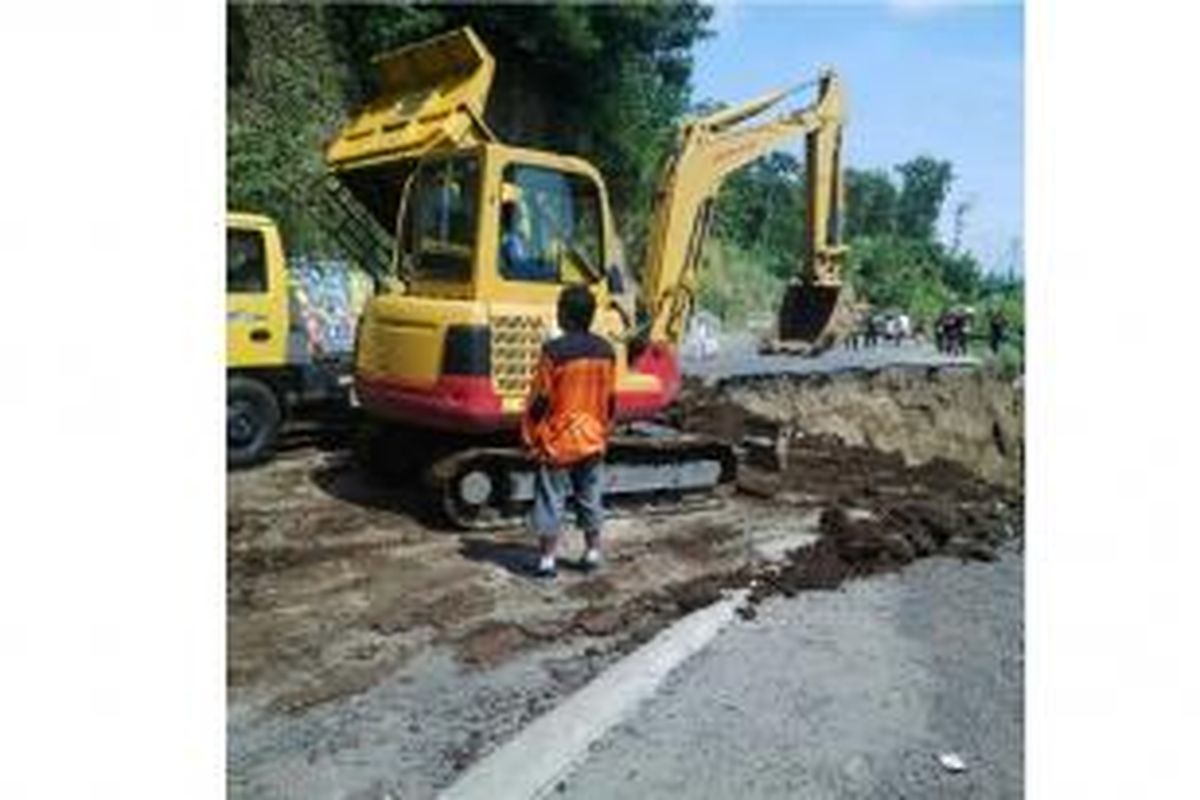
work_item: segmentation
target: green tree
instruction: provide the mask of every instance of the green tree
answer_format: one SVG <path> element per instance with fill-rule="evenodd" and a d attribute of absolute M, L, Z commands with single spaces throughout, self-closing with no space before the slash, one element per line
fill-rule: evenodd
<path fill-rule="evenodd" d="M 712 8 L 691 0 L 675 3 L 604 5 L 565 3 L 542 5 L 466 5 L 432 4 L 343 6 L 333 10 L 331 33 L 356 76 L 356 98 L 367 98 L 375 88 L 371 56 L 467 24 L 474 28 L 497 59 L 496 77 L 486 117 L 502 139 L 517 144 L 582 155 L 595 163 L 605 177 L 617 219 L 635 255 L 641 251 L 657 171 L 672 142 L 676 121 L 689 104 L 693 44 L 706 36 Z"/>
<path fill-rule="evenodd" d="M 341 119 L 347 89 L 351 77 L 325 33 L 329 10 L 321 6 L 228 5 L 226 201 L 228 208 L 268 213 L 281 222 L 291 248 L 316 249 L 324 242 L 320 232 L 295 201 L 296 187 L 309 182 L 323 172 L 322 147 Z"/>
<path fill-rule="evenodd" d="M 935 237 L 936 224 L 939 218 L 953 178 L 953 171 L 950 163 L 927 156 L 920 156 L 895 167 L 901 177 L 901 186 L 896 209 L 896 230 L 900 235 L 924 241 L 932 241 Z"/>
<path fill-rule="evenodd" d="M 860 170 L 849 168 L 845 171 L 846 201 L 846 219 L 845 238 L 849 240 L 863 236 L 875 236 L 895 233 L 898 199 L 898 190 L 888 174 L 882 170 Z"/>
<path fill-rule="evenodd" d="M 735 245 L 740 251 L 740 257 L 758 259 L 775 277 L 785 279 L 794 274 L 806 253 L 805 230 L 805 189 L 803 165 L 788 152 L 773 152 L 731 175 L 724 183 L 718 195 L 713 225 L 714 235 Z"/>
<path fill-rule="evenodd" d="M 228 6 L 228 203 L 280 215 L 290 202 L 292 183 L 308 183 L 323 173 L 322 147 L 350 110 L 376 91 L 376 55 L 464 25 L 474 26 L 498 62 L 487 120 L 503 139 L 512 143 L 582 155 L 596 164 L 606 178 L 618 222 L 637 253 L 644 235 L 657 169 L 670 146 L 676 121 L 688 105 L 693 44 L 705 36 L 712 9 L 692 0 L 676 3 L 612 5 L 456 5 L 445 3 L 285 6 L 258 4 Z"/>
<path fill-rule="evenodd" d="M 969 252 L 958 251 L 948 252 L 939 244 L 937 248 L 942 281 L 948 289 L 958 297 L 967 300 L 977 297 L 980 293 L 982 272 L 977 259 Z"/>

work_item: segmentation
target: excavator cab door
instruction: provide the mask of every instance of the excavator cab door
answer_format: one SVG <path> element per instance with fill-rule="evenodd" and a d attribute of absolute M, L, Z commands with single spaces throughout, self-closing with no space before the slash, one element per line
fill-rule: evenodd
<path fill-rule="evenodd" d="M 397 251 L 397 272 L 405 277 L 416 294 L 465 298 L 469 293 L 473 278 L 480 202 L 481 160 L 477 152 L 469 152 L 423 159 L 405 183 L 398 210 Z"/>

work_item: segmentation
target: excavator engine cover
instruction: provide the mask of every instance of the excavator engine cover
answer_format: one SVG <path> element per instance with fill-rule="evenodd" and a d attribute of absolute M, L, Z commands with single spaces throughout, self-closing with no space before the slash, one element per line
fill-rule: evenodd
<path fill-rule="evenodd" d="M 779 314 L 779 338 L 786 341 L 795 340 L 816 344 L 828 327 L 837 306 L 841 286 L 823 286 L 799 282 L 789 284 L 785 292 Z"/>

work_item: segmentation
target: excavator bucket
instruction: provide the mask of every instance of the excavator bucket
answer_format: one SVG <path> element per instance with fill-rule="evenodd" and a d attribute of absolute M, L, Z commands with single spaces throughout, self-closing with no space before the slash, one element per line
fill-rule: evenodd
<path fill-rule="evenodd" d="M 821 348 L 831 343 L 837 332 L 833 323 L 841 292 L 841 285 L 817 285 L 800 281 L 789 284 L 785 292 L 779 315 L 779 338 L 786 342 L 798 342 Z"/>
<path fill-rule="evenodd" d="M 352 117 L 326 149 L 326 163 L 336 172 L 354 171 L 417 157 L 434 150 L 464 147 L 496 138 L 482 119 L 495 69 L 494 58 L 470 28 L 463 28 L 375 58 L 381 73 L 381 93 Z"/>

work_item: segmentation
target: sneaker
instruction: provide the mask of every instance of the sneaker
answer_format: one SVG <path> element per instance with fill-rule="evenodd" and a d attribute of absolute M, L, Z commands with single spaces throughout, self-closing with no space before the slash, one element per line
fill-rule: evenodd
<path fill-rule="evenodd" d="M 584 571 L 592 571 L 600 567 L 603 562 L 603 558 L 599 550 L 594 548 L 588 548 L 585 553 L 581 561 L 581 566 Z"/>
<path fill-rule="evenodd" d="M 557 573 L 556 563 L 554 557 L 541 557 L 534 572 L 535 576 L 541 578 L 552 578 L 556 577 Z"/>

